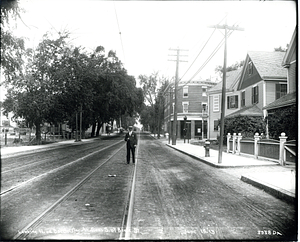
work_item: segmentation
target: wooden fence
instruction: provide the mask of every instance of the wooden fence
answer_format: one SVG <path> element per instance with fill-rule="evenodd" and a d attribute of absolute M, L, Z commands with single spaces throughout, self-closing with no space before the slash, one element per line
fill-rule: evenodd
<path fill-rule="evenodd" d="M 279 140 L 269 139 L 262 139 L 263 135 L 255 134 L 253 138 L 243 138 L 241 134 L 236 135 L 236 132 L 232 135 L 228 132 L 227 139 L 227 152 L 229 152 L 240 155 L 241 154 L 253 155 L 256 159 L 261 158 L 266 158 L 275 161 L 279 162 L 281 165 L 285 165 L 290 162 L 292 163 L 296 163 L 297 159 L 296 144 L 296 140 L 288 141 L 285 133 L 281 133 Z"/>

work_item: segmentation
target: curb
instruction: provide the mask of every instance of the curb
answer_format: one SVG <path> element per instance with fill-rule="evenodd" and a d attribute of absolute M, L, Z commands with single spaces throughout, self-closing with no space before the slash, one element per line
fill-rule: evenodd
<path fill-rule="evenodd" d="M 191 154 L 188 153 L 184 151 L 172 146 L 168 144 L 166 144 L 167 146 L 176 150 L 182 153 L 200 161 L 206 164 L 216 168 L 235 168 L 252 167 L 269 166 L 276 166 L 279 164 L 269 164 L 251 165 L 242 165 L 244 166 L 236 165 L 220 165 L 212 163 L 204 159 L 198 157 L 198 156 Z"/>
<path fill-rule="evenodd" d="M 262 189 L 266 192 L 278 198 L 290 203 L 295 203 L 295 197 L 292 193 L 285 190 L 277 187 L 270 184 L 267 184 L 260 182 L 254 178 L 250 177 L 241 176 L 241 180 L 258 188 Z"/>

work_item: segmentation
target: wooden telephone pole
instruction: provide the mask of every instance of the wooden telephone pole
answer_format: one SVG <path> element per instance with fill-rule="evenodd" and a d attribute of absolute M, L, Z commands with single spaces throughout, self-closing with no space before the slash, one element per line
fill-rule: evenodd
<path fill-rule="evenodd" d="M 174 108 L 174 115 L 173 124 L 172 141 L 172 145 L 176 145 L 176 139 L 177 117 L 177 99 L 178 81 L 178 76 L 179 66 L 179 62 L 186 62 L 188 61 L 183 61 L 179 60 L 179 57 L 182 56 L 188 56 L 186 55 L 180 55 L 180 51 L 189 51 L 187 50 L 179 49 L 179 47 L 176 49 L 168 49 L 170 50 L 177 51 L 177 55 L 173 55 L 173 56 L 177 56 L 176 63 L 176 72 L 175 77 L 174 94 L 175 101 Z M 170 61 L 174 61 L 176 60 L 172 60 Z"/>
<path fill-rule="evenodd" d="M 225 23 L 224 25 L 220 25 L 208 26 L 210 27 L 220 29 L 224 29 L 225 31 L 225 38 L 224 56 L 223 75 L 222 89 L 221 108 L 221 120 L 220 133 L 219 152 L 218 159 L 218 163 L 222 163 L 223 140 L 224 134 L 224 125 L 225 109 L 226 83 L 226 75 L 227 55 L 227 30 L 238 30 L 243 31 L 244 29 L 237 26 L 228 26 L 227 23 L 227 16 L 225 19 Z"/>

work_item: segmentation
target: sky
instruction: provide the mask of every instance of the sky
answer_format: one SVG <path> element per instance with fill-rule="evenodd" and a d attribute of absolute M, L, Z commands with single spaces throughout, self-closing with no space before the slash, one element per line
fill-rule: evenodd
<path fill-rule="evenodd" d="M 234 31 L 228 39 L 227 65 L 231 65 L 246 58 L 247 51 L 273 51 L 275 47 L 285 47 L 289 43 L 296 25 L 296 3 L 292 1 L 144 1 L 109 1 L 87 0 L 20 0 L 20 6 L 26 11 L 21 14 L 23 20 L 18 22 L 14 31 L 14 35 L 27 37 L 27 46 L 32 48 L 38 44 L 43 34 L 49 31 L 57 32 L 67 30 L 71 33 L 72 45 L 85 47 L 86 51 L 91 51 L 100 45 L 104 47 L 107 53 L 110 49 L 115 51 L 127 70 L 129 75 L 135 76 L 137 80 L 139 75 L 150 75 L 156 71 L 162 76 L 170 78 L 175 77 L 176 67 L 176 53 L 173 49 L 181 48 L 179 68 L 179 78 L 183 80 L 215 78 L 216 74 L 214 70 L 219 65 L 223 66 L 224 58 L 224 46 L 222 46 L 209 62 L 205 64 L 208 58 L 215 49 L 224 36 L 224 30 L 217 30 L 213 33 L 214 29 L 210 25 L 223 24 L 226 14 L 228 26 L 239 25 L 245 31 Z"/>

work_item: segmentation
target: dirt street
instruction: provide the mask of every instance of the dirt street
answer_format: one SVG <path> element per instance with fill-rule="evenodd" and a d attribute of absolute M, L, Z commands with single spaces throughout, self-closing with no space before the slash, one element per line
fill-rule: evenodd
<path fill-rule="evenodd" d="M 222 239 L 255 239 L 259 240 L 264 239 L 280 240 L 285 239 L 296 239 L 296 215 L 294 206 L 278 199 L 240 180 L 237 176 L 202 163 L 176 151 L 149 137 L 141 136 L 137 167 L 138 174 L 136 186 L 136 195 L 134 208 L 133 227 L 136 232 L 132 234 L 132 239 L 211 239 L 215 240 Z"/>

